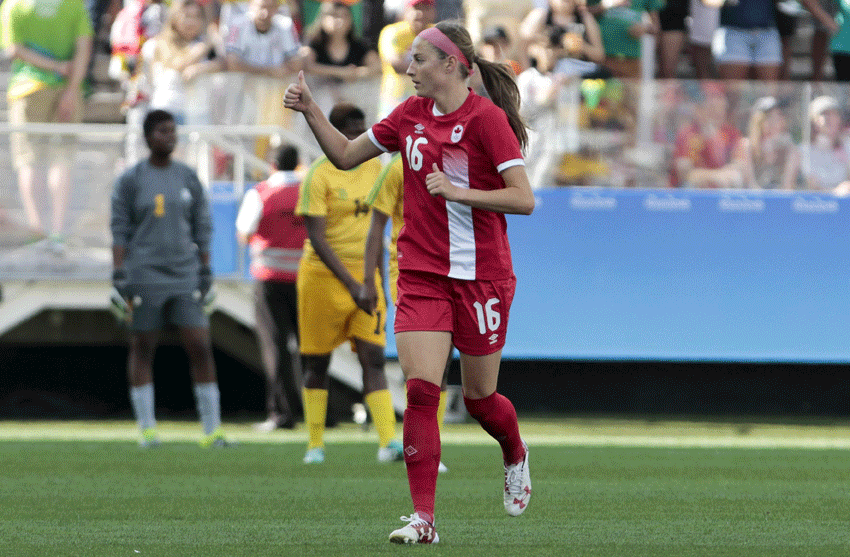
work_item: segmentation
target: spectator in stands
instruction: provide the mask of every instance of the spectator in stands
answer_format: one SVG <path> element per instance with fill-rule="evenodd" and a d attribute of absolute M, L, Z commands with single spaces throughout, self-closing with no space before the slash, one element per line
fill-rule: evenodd
<path fill-rule="evenodd" d="M 814 30 L 811 39 L 810 48 L 810 52 L 812 67 L 812 81 L 823 81 L 824 77 L 824 68 L 829 52 L 829 46 L 831 37 L 834 32 L 831 28 L 824 25 L 820 18 L 814 17 Z M 839 0 L 818 0 L 818 2 L 823 9 L 825 14 L 828 18 L 827 22 L 832 25 L 836 25 L 834 19 L 839 10 Z"/>
<path fill-rule="evenodd" d="M 190 167 L 171 159 L 177 139 L 175 118 L 166 111 L 154 110 L 147 115 L 143 123 L 144 134 L 151 155 L 126 171 L 117 179 L 111 201 L 111 227 L 113 242 L 113 285 L 115 295 L 129 304 L 131 333 L 128 363 L 131 403 L 141 432 L 140 447 L 147 448 L 159 446 L 154 409 L 153 359 L 161 330 L 168 325 L 175 325 L 189 359 L 196 403 L 203 430 L 200 444 L 205 447 L 222 447 L 230 445 L 221 431 L 220 396 L 206 310 L 210 307 L 213 277 L 210 265 L 211 217 L 207 195 L 196 173 Z"/>
<path fill-rule="evenodd" d="M 752 189 L 795 189 L 800 166 L 800 155 L 788 131 L 787 118 L 784 113 L 784 106 L 775 97 L 770 96 L 760 98 L 754 103 L 749 121 L 747 136 L 741 139 L 735 156 L 741 163 L 744 176 L 744 187 Z"/>
<path fill-rule="evenodd" d="M 534 8 L 546 5 L 547 0 L 463 0 L 464 13 L 460 20 L 465 21 L 474 44 L 480 43 L 486 30 L 497 25 L 504 28 L 511 42 L 517 50 L 508 55 L 519 60 L 524 57 L 522 52 L 524 47 L 520 42 L 520 27 L 523 20 Z"/>
<path fill-rule="evenodd" d="M 292 429 L 301 412 L 302 375 L 298 339 L 296 279 L 306 233 L 303 218 L 295 216 L 301 178 L 296 171 L 299 162 L 297 148 L 286 144 L 279 151 L 275 162 L 276 171 L 245 194 L 236 219 L 237 239 L 241 245 L 249 244 L 251 252 L 251 273 L 255 279 L 254 299 L 255 327 L 266 377 L 266 404 L 267 420 L 256 427 L 262 431 L 271 431 L 278 428 Z"/>
<path fill-rule="evenodd" d="M 605 64 L 615 77 L 628 78 L 641 78 L 641 38 L 646 34 L 657 34 L 660 30 L 659 11 L 663 4 L 660 0 L 602 0 L 599 2 L 589 3 L 591 12 L 597 14 L 605 51 Z"/>
<path fill-rule="evenodd" d="M 99 45 L 98 41 L 104 24 L 109 25 L 112 17 L 116 15 L 123 6 L 121 0 L 86 0 L 85 4 L 92 24 L 92 40 L 91 51 L 86 72 L 87 87 L 92 86 L 95 80 L 94 70 L 96 57 Z"/>
<path fill-rule="evenodd" d="M 504 27 L 500 26 L 493 26 L 484 31 L 481 43 L 478 48 L 479 56 L 488 61 L 508 65 L 517 77 L 524 69 L 520 62 L 510 57 L 512 50 L 511 40 Z M 474 78 L 478 74 L 472 74 Z"/>
<path fill-rule="evenodd" d="M 238 17 L 228 29 L 225 44 L 228 71 L 242 73 L 245 79 L 240 82 L 232 78 L 228 83 L 228 123 L 269 124 L 288 127 L 289 117 L 283 110 L 283 97 L 286 77 L 302 68 L 301 46 L 292 18 L 279 13 L 279 0 L 251 0 L 247 14 Z M 265 159 L 269 148 L 269 138 L 261 137 L 256 140 L 254 151 L 258 157 Z"/>
<path fill-rule="evenodd" d="M 850 82 L 850 6 L 842 2 L 838 2 L 838 12 L 833 19 L 817 0 L 806 0 L 805 5 L 819 23 L 831 34 L 830 47 L 834 70 L 834 80 L 841 82 Z"/>
<path fill-rule="evenodd" d="M 711 46 L 714 34 L 719 24 L 719 8 L 715 6 L 710 6 L 703 0 L 689 0 L 690 10 L 690 25 L 688 34 L 689 40 L 689 49 L 696 79 L 713 79 L 715 75 Z"/>
<path fill-rule="evenodd" d="M 225 44 L 226 48 L 227 69 L 231 71 L 279 79 L 285 79 L 292 73 L 301 68 L 301 60 L 299 55 L 300 43 L 291 18 L 285 17 L 278 13 L 279 0 L 251 0 L 247 14 L 235 22 L 228 32 Z"/>
<path fill-rule="evenodd" d="M 810 103 L 809 114 L 812 128 L 811 142 L 805 155 L 804 176 L 808 189 L 818 191 L 831 191 L 843 195 L 850 195 L 850 144 L 846 135 L 838 102 L 832 96 L 819 96 Z"/>
<path fill-rule="evenodd" d="M 687 48 L 688 53 L 697 79 L 712 79 L 712 65 L 711 42 L 719 20 L 719 11 L 717 7 L 708 6 L 701 0 L 669 0 L 659 13 L 661 30 L 658 43 L 658 77 L 669 79 L 676 78 L 677 69 L 683 49 Z"/>
<path fill-rule="evenodd" d="M 528 47 L 528 51 L 530 67 L 517 76 L 517 85 L 520 95 L 520 113 L 529 126 L 527 158 L 543 165 L 542 158 L 547 151 L 552 151 L 556 137 L 559 132 L 558 114 L 556 110 L 556 104 L 560 90 L 568 80 L 569 76 L 553 72 L 557 61 L 555 51 L 561 46 L 556 37 L 551 38 L 538 36 Z M 557 153 L 551 153 L 552 157 Z"/>
<path fill-rule="evenodd" d="M 406 72 L 411 60 L 410 51 L 413 40 L 420 31 L 434 24 L 434 0 L 407 0 L 401 20 L 384 27 L 379 37 L 378 49 L 382 66 L 382 80 L 378 116 L 386 116 L 399 103 L 415 93 L 412 83 Z"/>
<path fill-rule="evenodd" d="M 324 112 L 329 111 L 332 106 L 344 100 L 354 100 L 358 97 L 362 98 L 362 90 L 356 87 L 357 83 L 376 78 L 381 75 L 381 63 L 377 50 L 370 48 L 355 32 L 351 7 L 347 3 L 337 0 L 322 3 L 318 17 L 308 32 L 304 54 L 305 70 L 316 81 L 314 87 L 318 98 L 317 102 Z"/>
<path fill-rule="evenodd" d="M 148 40 L 160 33 L 167 17 L 167 11 L 161 1 L 150 2 L 146 0 L 130 0 L 117 14 L 110 31 L 110 40 L 112 51 L 109 68 L 109 74 L 112 79 L 123 83 L 126 89 L 127 81 L 136 76 L 136 71 L 142 45 Z"/>
<path fill-rule="evenodd" d="M 587 7 L 585 0 L 549 0 L 546 8 L 535 8 L 524 19 L 520 27 L 521 41 L 527 54 L 530 45 L 541 40 L 548 40 L 552 46 L 555 61 L 565 58 L 584 60 L 600 65 L 605 62 L 605 51 L 599 26 Z M 524 60 L 526 68 L 531 65 L 528 60 Z"/>
<path fill-rule="evenodd" d="M 774 0 L 739 0 L 733 3 L 722 0 L 704 0 L 706 4 L 720 9 L 720 24 L 713 39 L 712 50 L 719 74 L 722 79 L 751 79 L 775 81 L 780 78 L 783 59 L 782 43 L 774 6 Z M 816 0 L 801 0 L 802 4 L 819 20 L 833 29 L 837 27 Z"/>
<path fill-rule="evenodd" d="M 788 3 L 776 1 L 774 5 L 776 23 L 780 38 L 782 54 L 782 61 L 780 66 L 778 79 L 782 81 L 788 81 L 790 76 L 792 57 L 792 41 L 796 32 L 798 15 L 795 11 L 799 8 L 787 8 Z"/>
<path fill-rule="evenodd" d="M 686 124 L 676 135 L 671 173 L 671 186 L 706 188 L 735 188 L 744 186 L 742 168 L 732 159 L 742 134 L 730 121 L 728 100 L 724 89 L 713 82 L 706 82 L 703 87 L 704 97 L 696 103 L 693 119 Z"/>
<path fill-rule="evenodd" d="M 304 464 L 320 464 L 325 458 L 323 438 L 327 409 L 329 381 L 328 370 L 333 350 L 345 341 L 352 342 L 361 364 L 364 396 L 379 437 L 378 461 L 384 463 L 403 459 L 403 448 L 395 438 L 395 413 L 384 370 L 386 303 L 382 289 L 377 311 L 370 314 L 359 308 L 354 301 L 364 283 L 364 246 L 370 223 L 370 209 L 365 200 L 381 170 L 381 164 L 374 158 L 349 170 L 339 170 L 325 155 L 315 161 L 302 185 L 296 214 L 304 216 L 309 239 L 305 244 L 297 279 L 299 336 L 304 372 L 304 407 L 309 439 Z M 365 116 L 362 110 L 352 104 L 342 103 L 330 110 L 329 122 L 350 141 L 366 133 Z M 382 272 L 378 270 L 375 279 L 380 286 Z"/>
<path fill-rule="evenodd" d="M 731 3 L 720 0 L 706 0 L 706 4 L 720 8 L 720 22 L 712 43 L 712 50 L 719 75 L 722 79 L 748 79 L 752 71 L 754 79 L 775 81 L 779 77 L 782 54 L 781 42 L 776 23 L 774 7 L 774 0 L 741 0 Z"/>
<path fill-rule="evenodd" d="M 676 72 L 682 51 L 685 45 L 687 33 L 686 21 L 689 15 L 690 0 L 668 0 L 659 12 L 660 32 L 657 46 L 658 62 L 657 76 L 663 79 L 671 79 L 676 77 Z"/>
<path fill-rule="evenodd" d="M 202 107 L 192 107 L 187 96 L 187 89 L 199 75 L 225 70 L 224 60 L 215 56 L 212 39 L 205 34 L 206 28 L 202 5 L 196 0 L 178 0 L 172 5 L 165 25 L 161 33 L 151 40 L 145 42 L 142 48 L 142 55 L 145 79 L 149 87 L 149 108 L 167 110 L 174 116 L 178 125 L 187 123 L 200 124 L 209 123 L 207 117 L 197 121 L 189 122 L 187 118 L 190 113 L 197 114 Z"/>
<path fill-rule="evenodd" d="M 7 86 L 9 121 L 12 125 L 25 126 L 29 123 L 80 123 L 84 115 L 82 87 L 92 46 L 92 28 L 90 19 L 81 0 L 61 0 L 46 2 L 35 2 L 28 0 L 5 0 L 0 9 L 0 43 L 12 61 L 11 77 Z M 36 168 L 43 163 L 48 165 L 47 182 L 52 204 L 51 232 L 49 246 L 57 254 L 65 254 L 65 228 L 71 178 L 69 165 L 73 164 L 76 140 L 73 136 L 66 136 L 15 132 L 10 137 L 12 159 L 17 172 L 19 189 L 28 224 L 34 234 L 45 235 L 38 200 L 41 196 L 36 193 Z"/>

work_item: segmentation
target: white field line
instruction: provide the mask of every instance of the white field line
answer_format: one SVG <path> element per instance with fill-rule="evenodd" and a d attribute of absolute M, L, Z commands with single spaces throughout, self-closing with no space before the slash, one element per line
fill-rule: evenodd
<path fill-rule="evenodd" d="M 521 426 L 524 438 L 531 446 L 600 446 L 682 448 L 731 448 L 754 449 L 790 448 L 811 449 L 850 449 L 850 427 L 756 426 L 742 433 L 736 430 L 734 426 L 655 424 L 648 426 L 618 423 L 606 425 L 595 424 L 591 427 L 572 424 L 543 424 L 533 423 Z M 137 441 L 138 431 L 133 422 L 52 422 L 18 422 L 0 421 L 0 441 Z M 307 435 L 303 425 L 292 431 L 281 430 L 270 433 L 257 432 L 249 425 L 224 425 L 224 431 L 231 439 L 244 443 L 306 443 Z M 443 443 L 449 445 L 487 445 L 496 443 L 475 424 L 447 425 L 442 435 Z M 192 422 L 159 422 L 158 429 L 161 439 L 166 442 L 196 442 L 200 435 L 199 426 Z M 376 434 L 351 424 L 344 424 L 339 427 L 327 430 L 325 437 L 326 443 L 376 442 Z M 402 436 L 400 423 L 397 436 Z"/>

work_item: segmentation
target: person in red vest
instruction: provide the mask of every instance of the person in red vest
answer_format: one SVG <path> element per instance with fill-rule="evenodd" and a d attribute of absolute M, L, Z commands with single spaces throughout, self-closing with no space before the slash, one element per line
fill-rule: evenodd
<path fill-rule="evenodd" d="M 302 414 L 301 401 L 302 375 L 298 340 L 296 280 L 304 242 L 307 234 L 302 217 L 294 215 L 301 180 L 295 170 L 298 165 L 298 151 L 294 146 L 284 145 L 276 156 L 276 171 L 245 194 L 236 219 L 237 238 L 241 244 L 250 246 L 252 276 L 257 280 L 254 289 L 256 330 L 266 377 L 266 402 L 267 420 L 257 425 L 260 431 L 272 431 L 278 428 L 293 429 L 297 415 Z"/>

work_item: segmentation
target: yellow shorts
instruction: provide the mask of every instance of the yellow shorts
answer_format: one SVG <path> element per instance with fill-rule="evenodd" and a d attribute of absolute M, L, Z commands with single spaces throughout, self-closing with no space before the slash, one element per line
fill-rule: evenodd
<path fill-rule="evenodd" d="M 386 303 L 380 278 L 376 272 L 376 285 L 378 293 L 378 305 L 373 315 L 369 315 L 357 307 L 347 289 L 326 266 L 302 260 L 298 271 L 297 287 L 300 351 L 306 355 L 322 355 L 331 353 L 335 348 L 347 340 L 356 338 L 380 346 L 386 346 Z M 355 279 L 362 281 L 363 275 L 363 264 L 359 263 L 355 265 L 345 265 Z"/>
<path fill-rule="evenodd" d="M 75 135 L 41 134 L 16 132 L 10 135 L 11 152 L 14 166 L 19 169 L 23 166 L 28 166 L 47 161 L 73 161 L 76 151 L 76 139 Z M 12 100 L 9 105 L 9 123 L 13 125 L 24 125 L 28 123 L 55 123 L 55 114 L 64 89 L 47 87 L 36 91 L 26 96 Z M 82 122 L 83 108 L 81 103 L 75 107 L 70 123 L 78 123 Z"/>

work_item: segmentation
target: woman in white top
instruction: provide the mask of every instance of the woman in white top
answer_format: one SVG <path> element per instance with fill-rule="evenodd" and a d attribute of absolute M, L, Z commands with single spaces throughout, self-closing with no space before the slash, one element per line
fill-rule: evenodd
<path fill-rule="evenodd" d="M 843 195 L 850 193 L 850 148 L 843 134 L 843 124 L 838 103 L 832 96 L 819 96 L 812 101 L 809 112 L 812 126 L 812 137 L 808 152 L 808 159 L 805 168 L 805 176 L 808 189 L 820 191 L 831 191 Z"/>
<path fill-rule="evenodd" d="M 150 108 L 167 110 L 173 114 L 178 124 L 187 123 L 187 109 L 192 103 L 188 102 L 187 87 L 198 75 L 224 70 L 224 63 L 220 58 L 208 59 L 214 45 L 204 34 L 206 26 L 202 7 L 197 0 L 182 0 L 173 4 L 162 32 L 142 46 L 142 56 L 145 66 L 145 77 L 150 90 Z"/>

